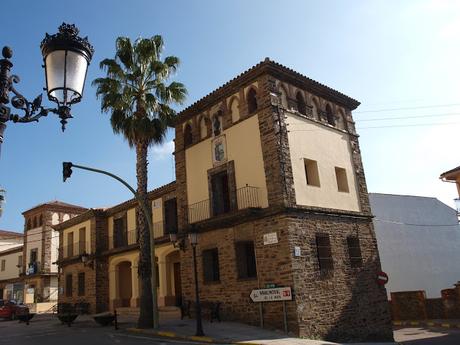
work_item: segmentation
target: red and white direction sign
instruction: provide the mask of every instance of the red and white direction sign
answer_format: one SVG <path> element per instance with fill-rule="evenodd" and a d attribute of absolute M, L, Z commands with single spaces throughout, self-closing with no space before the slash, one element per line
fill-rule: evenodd
<path fill-rule="evenodd" d="M 388 275 L 385 272 L 381 271 L 377 273 L 377 283 L 382 286 L 388 283 L 389 279 Z"/>
<path fill-rule="evenodd" d="M 278 288 L 262 289 L 252 290 L 250 297 L 253 302 L 264 302 L 283 301 L 292 300 L 291 287 L 280 287 Z"/>

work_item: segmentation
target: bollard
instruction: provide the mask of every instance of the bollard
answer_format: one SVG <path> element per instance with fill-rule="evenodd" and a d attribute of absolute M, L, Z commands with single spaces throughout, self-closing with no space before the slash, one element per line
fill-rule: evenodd
<path fill-rule="evenodd" d="M 115 330 L 118 330 L 118 326 L 117 313 L 115 308 L 114 311 L 114 326 Z"/>

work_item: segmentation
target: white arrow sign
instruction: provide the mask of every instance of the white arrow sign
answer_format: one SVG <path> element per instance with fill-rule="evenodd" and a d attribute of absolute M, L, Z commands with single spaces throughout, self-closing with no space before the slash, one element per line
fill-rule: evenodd
<path fill-rule="evenodd" d="M 279 287 L 281 288 L 262 289 L 252 290 L 250 297 L 253 302 L 266 302 L 281 301 L 292 300 L 291 287 Z"/>

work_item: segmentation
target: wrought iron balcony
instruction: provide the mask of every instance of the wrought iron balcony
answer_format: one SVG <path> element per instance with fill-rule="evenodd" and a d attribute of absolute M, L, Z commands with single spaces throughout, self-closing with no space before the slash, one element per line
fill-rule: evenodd
<path fill-rule="evenodd" d="M 64 258 L 68 258 L 78 256 L 84 253 L 88 253 L 90 250 L 90 243 L 85 241 L 79 241 L 81 242 L 77 242 L 70 244 L 67 245 L 62 248 L 60 257 Z"/>
<path fill-rule="evenodd" d="M 41 269 L 41 263 L 37 261 L 33 262 L 31 262 L 27 265 L 25 274 L 28 275 L 32 275 L 40 273 Z"/>
<path fill-rule="evenodd" d="M 246 186 L 236 190 L 236 199 L 233 203 L 229 199 L 225 205 L 220 205 L 216 202 L 213 203 L 210 199 L 205 200 L 192 204 L 188 206 L 188 220 L 190 224 L 205 220 L 218 215 L 234 212 L 245 209 L 254 208 L 260 208 L 261 206 L 259 199 L 259 187 Z"/>
<path fill-rule="evenodd" d="M 109 249 L 121 248 L 136 244 L 138 240 L 137 230 L 131 230 L 129 231 L 125 231 L 113 236 L 109 236 Z"/>

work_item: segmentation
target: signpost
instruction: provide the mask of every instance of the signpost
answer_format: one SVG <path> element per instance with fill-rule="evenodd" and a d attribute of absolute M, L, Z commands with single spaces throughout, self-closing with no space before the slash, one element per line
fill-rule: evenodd
<path fill-rule="evenodd" d="M 283 302 L 283 313 L 284 325 L 285 333 L 288 333 L 287 317 L 286 306 L 286 301 L 292 301 L 292 296 L 291 287 L 273 287 L 275 288 L 260 289 L 256 289 L 251 291 L 250 297 L 253 302 L 260 303 L 260 307 L 261 328 L 263 328 L 263 302 Z"/>
<path fill-rule="evenodd" d="M 253 302 L 268 302 L 283 301 L 292 300 L 291 287 L 277 287 L 279 288 L 260 289 L 252 290 L 250 297 Z"/>

